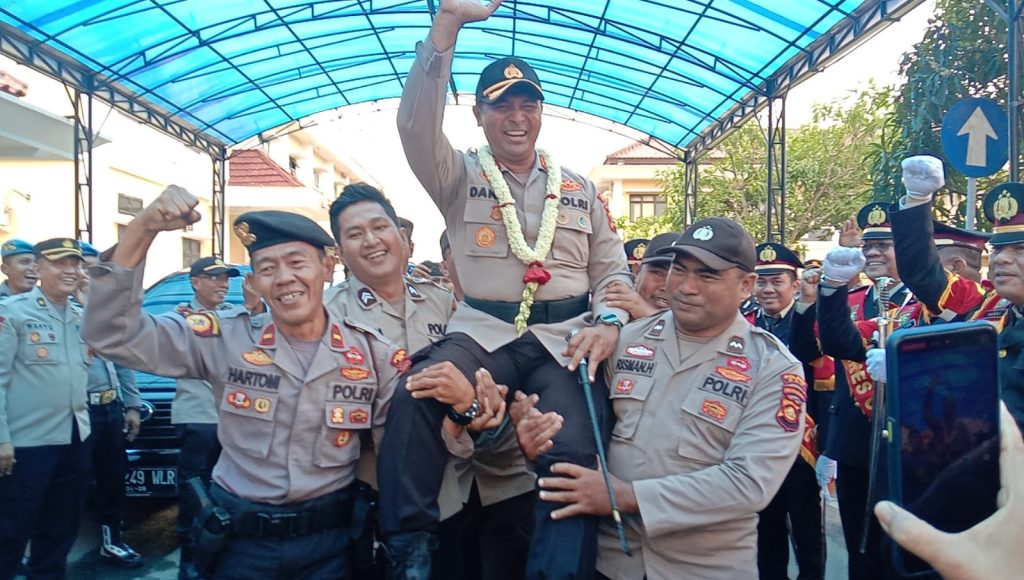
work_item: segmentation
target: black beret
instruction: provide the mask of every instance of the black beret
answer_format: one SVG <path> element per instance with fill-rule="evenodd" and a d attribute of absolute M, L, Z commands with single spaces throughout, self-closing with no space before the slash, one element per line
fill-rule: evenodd
<path fill-rule="evenodd" d="M 274 210 L 246 212 L 234 220 L 233 231 L 247 249 L 250 257 L 258 250 L 275 245 L 297 241 L 309 244 L 319 249 L 330 248 L 335 245 L 335 241 L 324 229 L 311 219 L 296 213 Z"/>

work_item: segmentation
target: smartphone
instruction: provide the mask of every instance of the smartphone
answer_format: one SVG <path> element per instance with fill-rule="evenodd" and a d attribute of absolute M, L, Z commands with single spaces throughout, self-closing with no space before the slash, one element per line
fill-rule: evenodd
<path fill-rule="evenodd" d="M 964 531 L 990 516 L 997 509 L 996 500 L 999 489 L 999 400 L 997 331 L 987 322 L 945 324 L 898 330 L 889 338 L 886 347 L 888 384 L 887 403 L 888 430 L 891 435 L 888 456 L 890 495 L 893 501 L 940 530 L 951 533 Z M 928 573 L 932 570 L 926 563 L 893 543 L 893 564 L 900 573 L 910 576 Z"/>

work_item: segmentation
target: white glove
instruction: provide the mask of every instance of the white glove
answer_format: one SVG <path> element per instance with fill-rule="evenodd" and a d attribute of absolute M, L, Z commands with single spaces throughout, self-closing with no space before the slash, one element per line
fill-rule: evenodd
<path fill-rule="evenodd" d="M 902 178 L 908 197 L 917 202 L 926 202 L 931 200 L 934 193 L 943 187 L 944 181 L 942 162 L 938 158 L 927 155 L 919 155 L 907 158 L 902 161 Z"/>
<path fill-rule="evenodd" d="M 844 284 L 861 272 L 866 262 L 862 252 L 859 248 L 838 247 L 832 250 L 827 254 L 822 267 L 822 275 L 830 280 Z"/>
<path fill-rule="evenodd" d="M 885 349 L 879 348 L 872 348 L 867 351 L 866 356 L 867 357 L 866 366 L 869 373 L 874 379 L 882 382 L 886 382 L 887 373 L 886 362 L 886 353 Z"/>
<path fill-rule="evenodd" d="M 834 460 L 824 455 L 819 455 L 815 467 L 816 478 L 819 486 L 826 496 L 830 496 L 829 485 L 837 476 L 837 462 Z"/>

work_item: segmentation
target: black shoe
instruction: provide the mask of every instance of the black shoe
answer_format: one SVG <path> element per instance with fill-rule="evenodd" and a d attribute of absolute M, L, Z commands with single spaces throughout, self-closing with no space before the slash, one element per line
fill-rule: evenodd
<path fill-rule="evenodd" d="M 388 563 L 388 572 L 387 579 L 392 580 L 427 580 L 431 577 L 432 559 L 432 552 L 437 549 L 439 541 L 436 534 L 424 531 L 408 532 L 395 534 L 385 539 L 384 548 Z"/>
<path fill-rule="evenodd" d="M 141 567 L 144 563 L 142 556 L 124 542 L 121 538 L 120 526 L 101 525 L 102 537 L 102 543 L 100 549 L 100 556 L 106 562 L 115 566 L 131 568 Z"/>

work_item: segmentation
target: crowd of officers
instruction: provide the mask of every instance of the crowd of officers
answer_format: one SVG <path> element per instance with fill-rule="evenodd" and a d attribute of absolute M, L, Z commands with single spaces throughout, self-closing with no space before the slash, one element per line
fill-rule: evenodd
<path fill-rule="evenodd" d="M 871 203 L 843 228 L 840 244 L 821 264 L 804 264 L 793 250 L 771 241 L 757 245 L 737 222 L 712 216 L 681 231 L 623 243 L 593 184 L 535 149 L 544 94 L 536 72 L 522 59 L 500 58 L 482 71 L 474 110 L 490 148 L 465 152 L 454 150 L 440 131 L 455 39 L 463 24 L 489 17 L 499 2 L 443 0 L 406 81 L 398 121 L 408 163 L 447 221 L 438 278 L 410 273 L 411 239 L 389 200 L 371 185 L 348 185 L 329 210 L 330 235 L 308 217 L 285 211 L 246 212 L 234 221 L 233 232 L 250 254 L 244 305 L 226 304 L 227 281 L 241 272 L 215 258 L 199 259 L 190 270 L 195 299 L 162 316 L 141 310 L 146 253 L 159 234 L 197 222 L 196 197 L 172 185 L 128 224 L 119 244 L 101 253 L 74 239 L 3 244 L 4 299 L 0 303 L 0 577 L 60 578 L 75 534 L 89 471 L 94 473 L 105 557 L 133 566 L 142 560 L 121 538 L 125 441 L 138 434 L 141 402 L 130 369 L 178 378 L 172 418 L 181 435 L 181 578 L 616 578 L 786 578 L 791 541 L 801 579 L 824 576 L 823 498 L 837 494 L 852 579 L 890 577 L 876 519 L 864 517 L 874 500 L 867 493 L 872 371 L 879 373 L 869 322 L 881 313 L 873 279 L 895 279 L 885 310 L 903 326 L 983 318 L 1000 325 L 1002 397 L 1018 421 L 1024 418 L 1020 365 L 1024 287 L 1024 189 L 1010 184 L 989 192 L 983 207 L 995 230 L 993 237 L 933 223 L 929 203 L 942 184 L 942 166 L 929 157 L 905 162 L 906 195 L 896 204 Z M 990 282 L 980 279 L 981 256 L 990 244 Z M 865 520 L 871 528 L 865 554 L 857 549 Z M 330 287 L 339 260 L 348 278 Z"/>

